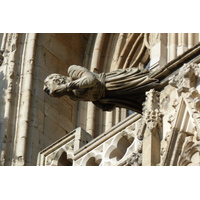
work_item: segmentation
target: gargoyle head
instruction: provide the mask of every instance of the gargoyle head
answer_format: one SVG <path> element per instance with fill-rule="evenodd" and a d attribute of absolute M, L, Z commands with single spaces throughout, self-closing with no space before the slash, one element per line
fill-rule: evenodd
<path fill-rule="evenodd" d="M 55 74 L 50 74 L 44 81 L 44 86 L 43 90 L 49 95 L 55 97 L 60 97 L 66 95 L 68 83 L 68 78 L 69 77 L 65 76 L 58 74 L 53 73 Z"/>

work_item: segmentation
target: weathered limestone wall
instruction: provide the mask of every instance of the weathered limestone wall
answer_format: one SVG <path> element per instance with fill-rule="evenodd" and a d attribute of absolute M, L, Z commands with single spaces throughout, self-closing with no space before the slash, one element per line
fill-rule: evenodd
<path fill-rule="evenodd" d="M 47 75 L 51 73 L 61 73 L 67 75 L 67 67 L 74 63 L 82 65 L 85 50 L 88 40 L 88 34 L 3 34 L 6 36 L 5 43 L 1 45 L 4 52 L 4 64 L 0 67 L 1 73 L 1 86 L 0 93 L 3 94 L 0 100 L 2 102 L 1 107 L 1 159 L 2 165 L 36 165 L 36 161 L 38 152 L 67 133 L 74 129 L 76 125 L 77 103 L 71 101 L 68 97 L 60 99 L 49 98 L 43 91 L 43 82 Z M 3 43 L 3 37 L 2 38 L 1 43 Z"/>
<path fill-rule="evenodd" d="M 33 123 L 32 134 L 32 155 L 34 156 L 31 160 L 33 159 L 32 164 L 36 162 L 37 156 L 37 152 L 44 148 L 64 135 L 69 132 L 76 128 L 77 106 L 77 102 L 72 101 L 68 97 L 57 99 L 51 98 L 43 92 L 43 82 L 47 75 L 54 73 L 59 73 L 67 75 L 67 67 L 75 63 L 81 65 L 84 58 L 84 54 L 87 43 L 87 39 L 88 35 L 80 34 L 39 34 L 38 37 L 37 44 L 34 83 L 34 94 L 32 100 L 32 113 L 31 115 Z"/>

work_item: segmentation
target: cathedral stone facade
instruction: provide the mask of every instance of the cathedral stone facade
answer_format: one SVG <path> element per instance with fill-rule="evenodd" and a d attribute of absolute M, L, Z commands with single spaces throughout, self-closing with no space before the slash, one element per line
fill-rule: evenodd
<path fill-rule="evenodd" d="M 0 166 L 7 166 L 132 166 L 189 166 L 200 165 L 200 33 L 100 33 L 96 34 L 78 33 L 49 33 L 41 34 L 9 33 L 0 35 Z M 72 65 L 82 66 L 93 73 L 108 73 L 122 69 L 131 69 L 148 70 L 152 78 L 159 82 L 156 87 L 152 86 L 142 94 L 144 98 L 140 103 L 142 108 L 140 112 L 118 106 L 113 111 L 104 111 L 89 101 L 75 101 L 67 96 L 53 98 L 43 91 L 44 81 L 47 76 L 53 73 L 57 73 L 68 76 L 68 68 Z"/>

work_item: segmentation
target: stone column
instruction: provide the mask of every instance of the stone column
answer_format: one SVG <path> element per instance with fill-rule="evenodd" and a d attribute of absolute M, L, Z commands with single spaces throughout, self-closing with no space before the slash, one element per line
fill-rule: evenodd
<path fill-rule="evenodd" d="M 188 48 L 190 48 L 194 46 L 194 33 L 188 33 Z"/>
<path fill-rule="evenodd" d="M 11 122 L 16 117 L 12 115 L 13 105 L 14 87 L 16 80 L 14 80 L 14 75 L 16 63 L 16 53 L 18 45 L 17 46 L 18 40 L 18 34 L 8 33 L 10 34 L 4 34 L 2 38 L 1 50 L 4 52 L 3 61 L 4 59 L 3 64 L 1 67 L 0 73 L 2 77 L 0 86 L 1 84 L 0 94 L 5 98 L 2 98 L 0 102 L 1 104 L 1 115 L 0 126 L 1 124 L 0 131 L 0 139 L 1 165 L 5 165 L 6 161 L 6 150 L 8 143 L 8 139 L 11 132 L 12 127 Z"/>
<path fill-rule="evenodd" d="M 150 66 L 150 70 L 153 70 L 157 68 L 158 67 L 165 65 L 167 61 L 167 49 L 166 45 L 167 38 L 167 34 L 163 33 L 151 33 L 148 35 L 147 33 L 145 36 L 145 43 L 147 47 L 150 51 L 150 59 L 151 57 Z"/>
<path fill-rule="evenodd" d="M 188 49 L 187 45 L 187 41 L 188 35 L 187 33 L 178 33 L 178 44 L 177 51 L 177 55 L 181 55 L 183 53 Z"/>
<path fill-rule="evenodd" d="M 26 37 L 27 44 L 24 57 L 24 62 L 22 66 L 21 65 L 22 73 L 22 78 L 20 86 L 20 93 L 18 109 L 17 120 L 17 124 L 18 124 L 15 135 L 15 142 L 13 160 L 13 165 L 21 166 L 26 164 L 25 163 L 26 149 L 28 133 L 29 124 L 30 116 L 29 118 L 32 89 L 33 74 L 34 60 L 35 51 L 36 43 L 36 34 L 32 33 L 26 35 L 27 39 Z"/>
<path fill-rule="evenodd" d="M 174 59 L 175 57 L 176 59 L 177 53 L 177 33 L 169 33 L 168 36 L 169 40 L 168 38 L 168 62 Z"/>
<path fill-rule="evenodd" d="M 91 66 L 90 70 L 93 72 L 93 71 L 97 70 L 99 66 L 99 62 L 102 48 L 103 47 L 103 43 L 105 36 L 105 34 L 101 33 L 102 34 L 98 34 L 96 40 L 92 57 Z M 94 104 L 90 102 L 88 102 L 87 115 L 86 131 L 94 137 L 95 133 L 95 110 L 96 108 Z"/>

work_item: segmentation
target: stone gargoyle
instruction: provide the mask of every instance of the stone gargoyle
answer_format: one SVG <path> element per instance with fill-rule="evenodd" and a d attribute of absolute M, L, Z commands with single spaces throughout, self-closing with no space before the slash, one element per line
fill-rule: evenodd
<path fill-rule="evenodd" d="M 44 81 L 44 91 L 49 95 L 53 97 L 61 97 L 67 95 L 73 100 L 87 101 L 91 101 L 98 107 L 105 111 L 110 111 L 117 107 L 121 107 L 129 109 L 141 113 L 142 109 L 142 104 L 145 99 L 145 92 L 154 87 L 158 84 L 158 80 L 151 77 L 147 69 L 141 70 L 137 68 L 118 69 L 118 70 L 106 73 L 95 73 L 90 71 L 84 67 L 76 65 L 71 65 L 68 70 L 69 77 L 59 74 L 50 74 Z"/>

